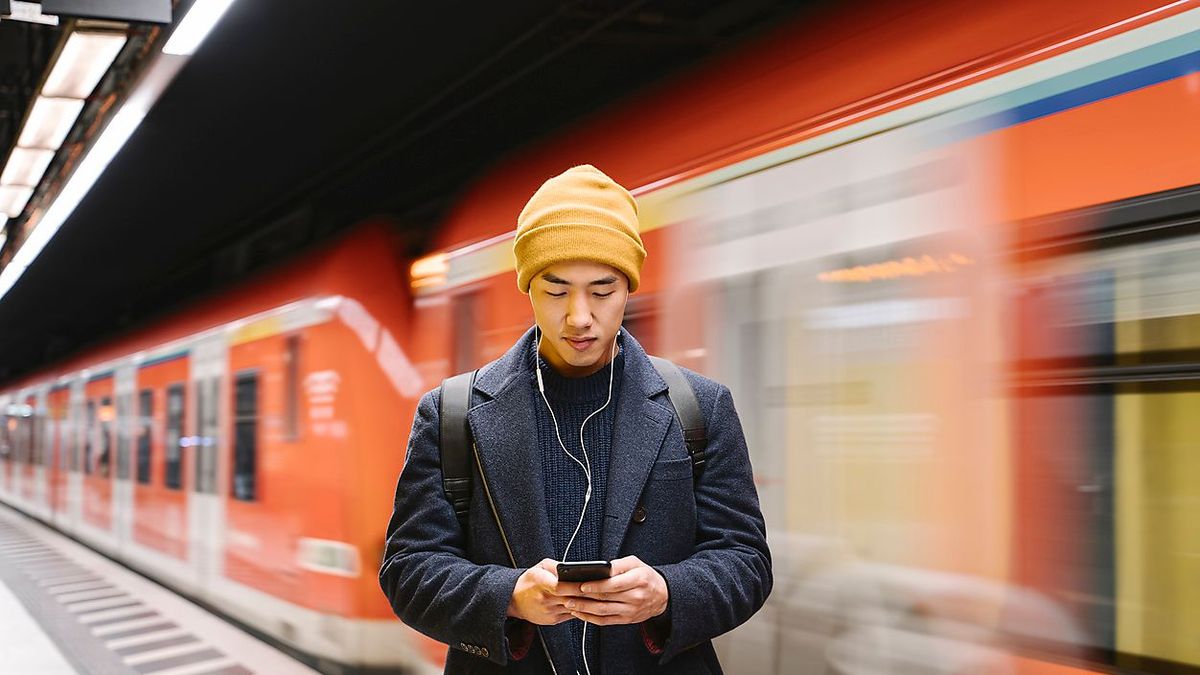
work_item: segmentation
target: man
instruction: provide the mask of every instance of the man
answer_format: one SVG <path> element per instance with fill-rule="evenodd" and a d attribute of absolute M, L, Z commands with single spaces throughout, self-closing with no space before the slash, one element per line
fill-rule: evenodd
<path fill-rule="evenodd" d="M 707 460 L 697 478 L 666 385 L 637 341 L 620 327 L 629 293 L 637 289 L 644 256 L 635 201 L 626 190 L 592 166 L 577 166 L 545 182 L 520 213 L 514 248 L 520 289 L 530 296 L 536 323 L 506 354 L 478 371 L 467 417 L 473 443 L 474 476 L 466 532 L 442 489 L 438 389 L 420 400 L 397 490 L 380 580 L 396 614 L 413 628 L 451 646 L 445 672 L 589 674 L 658 673 L 698 674 L 722 672 L 710 640 L 747 620 L 765 601 L 772 584 L 770 557 L 744 436 L 727 387 L 684 370 L 708 426 Z M 612 560 L 611 577 L 579 584 L 558 580 L 556 562 L 561 561 Z"/>

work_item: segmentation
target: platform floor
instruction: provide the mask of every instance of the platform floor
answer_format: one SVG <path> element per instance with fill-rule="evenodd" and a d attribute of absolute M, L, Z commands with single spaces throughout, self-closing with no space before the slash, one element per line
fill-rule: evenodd
<path fill-rule="evenodd" d="M 224 675 L 268 674 L 303 675 L 317 672 L 185 599 L 7 507 L 0 507 L 0 637 L 0 672 L 58 675 L 85 674 Z"/>

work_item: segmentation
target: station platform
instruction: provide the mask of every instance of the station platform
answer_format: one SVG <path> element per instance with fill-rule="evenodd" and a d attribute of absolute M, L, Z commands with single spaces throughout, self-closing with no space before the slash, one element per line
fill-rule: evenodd
<path fill-rule="evenodd" d="M 254 673 L 301 675 L 317 672 L 182 597 L 5 506 L 0 506 L 0 635 L 0 671 L 43 675 L 76 674 L 243 675 Z"/>

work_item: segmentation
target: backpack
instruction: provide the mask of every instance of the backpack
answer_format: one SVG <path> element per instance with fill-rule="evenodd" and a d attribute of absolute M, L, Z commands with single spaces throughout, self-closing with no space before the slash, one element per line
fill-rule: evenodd
<path fill-rule="evenodd" d="M 451 504 L 461 525 L 466 531 L 472 488 L 471 457 L 472 445 L 466 416 L 477 370 L 453 376 L 444 380 L 441 386 L 440 413 L 440 450 L 444 493 Z M 707 427 L 693 389 L 677 366 L 668 360 L 654 356 L 648 356 L 655 369 L 668 385 L 668 397 L 680 422 L 688 452 L 692 462 L 694 482 L 701 475 L 706 459 Z"/>

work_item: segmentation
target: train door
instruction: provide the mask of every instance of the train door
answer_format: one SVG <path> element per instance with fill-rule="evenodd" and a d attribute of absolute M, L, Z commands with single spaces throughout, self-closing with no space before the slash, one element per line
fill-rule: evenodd
<path fill-rule="evenodd" d="M 69 394 L 67 436 L 69 440 L 69 463 L 68 472 L 66 525 L 71 531 L 75 531 L 82 520 L 83 507 L 84 477 L 83 471 L 85 438 L 87 431 L 85 423 L 86 406 L 85 383 L 82 378 L 77 378 L 70 383 Z"/>
<path fill-rule="evenodd" d="M 220 576 L 224 537 L 224 512 L 218 489 L 221 403 L 223 396 L 223 375 L 227 369 L 228 355 L 224 335 L 219 335 L 200 342 L 193 348 L 191 362 L 191 378 L 194 434 L 188 440 L 193 468 L 188 497 L 189 559 L 194 567 L 199 588 L 206 588 L 213 577 Z"/>
<path fill-rule="evenodd" d="M 132 538 L 133 523 L 135 516 L 134 510 L 133 487 L 131 477 L 134 400 L 136 385 L 136 372 L 133 364 L 126 364 L 117 368 L 115 376 L 116 434 L 116 478 L 114 486 L 114 502 L 115 532 L 118 548 L 123 549 Z"/>
<path fill-rule="evenodd" d="M 113 372 L 110 370 L 91 376 L 85 386 L 84 416 L 83 499 L 83 522 L 107 534 L 111 534 L 113 525 L 114 445 L 115 413 Z"/>
<path fill-rule="evenodd" d="M 61 383 L 50 389 L 47 398 L 47 409 L 48 437 L 46 462 L 47 476 L 47 502 L 50 510 L 49 518 L 52 523 L 61 527 L 66 518 L 67 501 L 68 453 L 72 445 L 69 438 L 70 428 L 67 415 L 69 406 L 70 392 L 66 385 Z"/>
<path fill-rule="evenodd" d="M 18 416 L 18 456 L 20 469 L 19 480 L 19 493 L 20 499 L 27 509 L 32 508 L 36 494 L 36 451 L 38 440 L 37 396 L 35 392 L 27 390 L 21 394 Z"/>
<path fill-rule="evenodd" d="M 0 395 L 0 494 L 7 494 L 11 490 L 10 477 L 12 473 L 13 452 L 12 441 L 16 425 L 10 410 L 13 398 L 8 395 Z"/>
<path fill-rule="evenodd" d="M 34 470 L 34 496 L 35 511 L 41 518 L 48 518 L 50 511 L 48 484 L 49 452 L 52 441 L 52 434 L 53 430 L 48 412 L 48 395 L 46 386 L 40 386 L 35 394 L 34 414 L 33 418 L 35 427 L 34 436 L 33 460 Z"/>

